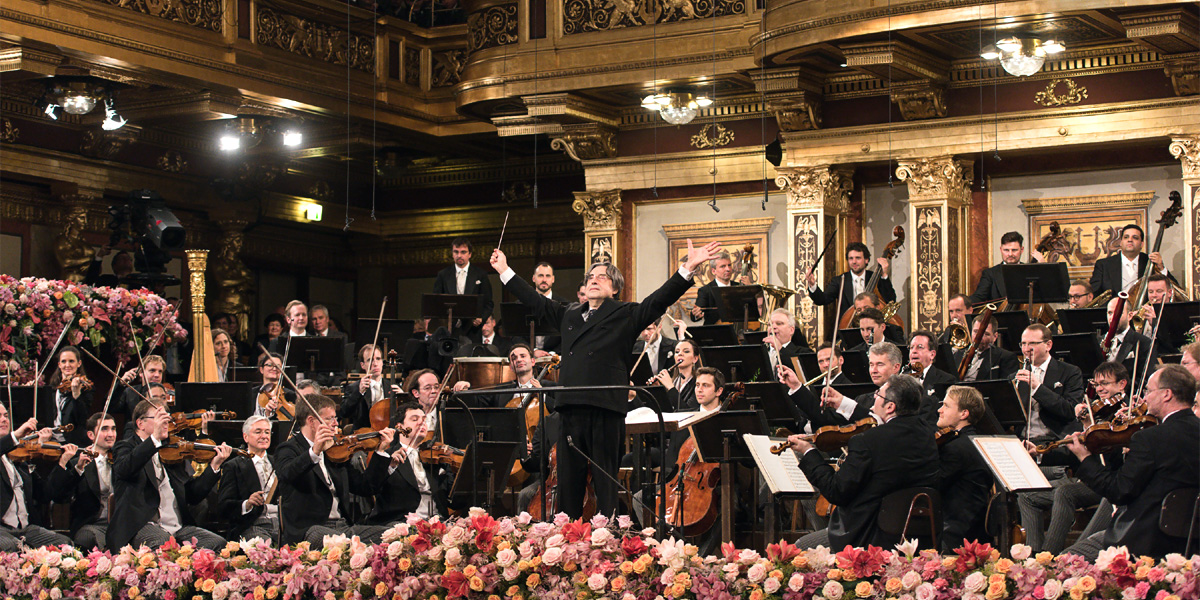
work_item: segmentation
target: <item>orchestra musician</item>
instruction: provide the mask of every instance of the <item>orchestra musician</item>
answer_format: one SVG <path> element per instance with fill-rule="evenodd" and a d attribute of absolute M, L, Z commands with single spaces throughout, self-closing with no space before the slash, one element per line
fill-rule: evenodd
<path fill-rule="evenodd" d="M 253 353 L 249 345 L 240 338 L 240 328 L 238 317 L 232 314 L 224 312 L 213 314 L 212 323 L 212 330 L 215 344 L 216 332 L 218 329 L 227 333 L 230 337 L 232 347 L 231 355 L 235 361 L 240 362 Z M 263 344 L 266 346 L 269 341 Z"/>
<path fill-rule="evenodd" d="M 858 320 L 858 326 L 863 342 L 851 348 L 848 352 L 867 352 L 872 345 L 881 342 L 887 342 L 897 345 L 904 344 L 903 337 L 897 337 L 893 330 L 889 328 L 884 315 L 881 311 L 873 307 L 868 307 L 859 312 Z"/>
<path fill-rule="evenodd" d="M 1156 349 L 1158 353 L 1173 354 L 1179 350 L 1171 344 L 1171 333 L 1168 329 L 1157 326 L 1157 311 L 1163 303 L 1173 302 L 1175 294 L 1169 278 L 1161 273 L 1151 274 L 1147 279 L 1147 301 L 1142 306 L 1140 312 L 1145 322 L 1140 333 L 1145 336 L 1150 337 L 1157 333 Z M 1128 302 L 1127 307 L 1132 308 Z"/>
<path fill-rule="evenodd" d="M 821 545 L 840 549 L 846 545 L 865 548 L 868 544 L 889 548 L 901 541 L 899 536 L 888 534 L 879 528 L 877 519 L 883 497 L 894 491 L 911 487 L 937 487 L 940 465 L 938 449 L 931 426 L 918 415 L 922 394 L 921 385 L 908 375 L 895 375 L 888 378 L 874 395 L 873 413 L 882 424 L 850 438 L 846 458 L 840 469 L 835 471 L 813 445 L 797 434 L 788 438 L 789 445 L 801 455 L 800 468 L 817 490 L 838 508 L 830 518 L 829 528 L 803 536 L 796 545 L 807 550 Z"/>
<path fill-rule="evenodd" d="M 868 308 L 875 308 L 883 315 L 886 322 L 888 318 L 885 312 L 887 307 L 874 292 L 864 292 L 854 297 L 854 315 L 861 315 L 862 311 Z M 897 344 L 902 344 L 906 336 L 901 326 L 889 321 L 885 326 L 885 334 L 887 339 Z M 855 322 L 852 318 L 851 325 Z"/>
<path fill-rule="evenodd" d="M 1038 456 L 1035 445 L 1026 440 L 1025 447 L 1041 462 L 1041 470 L 1051 484 L 1052 490 L 1023 492 L 1017 495 L 1022 525 L 1027 535 L 1026 543 L 1037 552 L 1048 551 L 1054 554 L 1062 553 L 1067 544 L 1067 537 L 1076 519 L 1076 511 L 1083 508 L 1098 507 L 1094 517 L 1088 528 L 1097 531 L 1107 528 L 1112 516 L 1112 507 L 1103 498 L 1071 473 L 1078 468 L 1079 462 L 1067 448 L 1058 448 Z M 1124 365 L 1114 362 L 1104 362 L 1097 366 L 1093 374 L 1092 383 L 1098 398 L 1106 403 L 1115 399 L 1128 388 L 1129 373 Z M 1091 424 L 1089 407 L 1081 403 L 1075 409 L 1080 422 L 1072 425 L 1071 432 L 1082 431 L 1085 426 Z M 1048 507 L 1051 511 L 1049 524 L 1045 524 L 1044 512 Z"/>
<path fill-rule="evenodd" d="M 1096 260 L 1090 280 L 1090 285 L 1093 293 L 1098 295 L 1110 289 L 1114 296 L 1121 291 L 1128 291 L 1145 273 L 1148 263 L 1152 263 L 1158 267 L 1160 273 L 1166 275 L 1167 271 L 1160 253 L 1155 252 L 1148 255 L 1142 251 L 1145 237 L 1143 229 L 1135 224 L 1128 224 L 1122 228 L 1120 236 L 1120 251 L 1114 255 Z"/>
<path fill-rule="evenodd" d="M 662 370 L 672 367 L 675 363 L 674 354 L 677 341 L 666 337 L 661 334 L 661 321 L 655 320 L 643 330 L 634 346 L 634 354 L 644 356 L 641 360 L 646 361 L 651 373 L 657 373 Z"/>
<path fill-rule="evenodd" d="M 1196 379 L 1182 365 L 1163 365 L 1150 377 L 1143 400 L 1150 414 L 1159 420 L 1159 424 L 1133 433 L 1127 453 L 1106 452 L 1104 463 L 1083 444 L 1078 433 L 1068 448 L 1081 461 L 1076 474 L 1084 483 L 1119 507 L 1108 529 L 1077 542 L 1065 551 L 1094 560 L 1102 548 L 1124 545 L 1132 555 L 1161 558 L 1170 553 L 1183 552 L 1187 540 L 1168 536 L 1159 529 L 1160 513 L 1164 498 L 1173 490 L 1198 487 L 1200 483 L 1200 421 L 1192 411 L 1197 389 Z"/>
<path fill-rule="evenodd" d="M 349 341 L 346 333 L 336 330 L 330 317 L 328 307 L 318 304 L 311 307 L 309 313 L 310 335 L 317 337 L 331 337 L 341 340 L 343 349 Z M 309 373 L 320 385 L 332 387 L 338 386 L 344 373 L 327 372 Z"/>
<path fill-rule="evenodd" d="M 468 328 L 463 320 L 456 324 L 452 325 L 455 332 L 464 329 L 464 333 L 468 335 L 475 332 L 482 325 L 484 317 L 493 313 L 494 303 L 489 277 L 485 269 L 474 264 L 470 263 L 473 247 L 470 241 L 465 237 L 456 237 L 451 243 L 453 265 L 446 267 L 437 274 L 434 284 L 433 294 L 476 294 L 481 296 L 480 311 Z"/>
<path fill-rule="evenodd" d="M 123 438 L 129 438 L 135 435 L 136 427 L 134 423 L 133 412 L 136 407 L 143 399 L 149 395 L 149 385 L 155 383 L 162 384 L 166 366 L 164 359 L 158 355 L 148 355 L 141 361 L 144 368 L 135 366 L 121 375 L 122 383 L 128 386 L 122 393 L 120 400 L 111 407 L 113 413 L 125 415 L 125 424 Z"/>
<path fill-rule="evenodd" d="M 35 433 L 36 421 L 31 418 L 14 432 L 11 426 L 10 416 L 6 406 L 0 404 L 0 455 L 0 502 L 0 552 L 15 552 L 20 550 L 22 538 L 26 545 L 37 547 L 53 544 L 66 545 L 72 543 L 70 539 L 35 523 L 41 520 L 42 506 L 48 503 L 45 482 L 29 468 L 27 463 L 14 463 L 7 455 L 21 438 Z M 39 440 L 44 443 L 51 440 L 51 429 L 44 428 L 37 432 Z"/>
<path fill-rule="evenodd" d="M 838 303 L 839 294 L 841 298 L 840 306 L 844 310 L 854 304 L 854 298 L 863 293 L 873 291 L 866 289 L 866 284 L 874 272 L 868 268 L 872 254 L 865 244 L 858 242 L 848 244 L 845 254 L 849 271 L 840 274 L 828 283 L 825 291 L 817 285 L 815 270 L 809 272 L 807 279 L 810 297 L 815 305 L 822 306 Z M 889 277 L 890 267 L 888 258 L 879 257 L 876 261 L 881 272 L 877 287 L 878 297 L 885 302 L 894 302 L 897 297 Z"/>
<path fill-rule="evenodd" d="M 217 382 L 223 382 L 232 381 L 238 356 L 238 352 L 229 333 L 222 329 L 214 328 L 211 330 L 213 341 L 213 346 L 217 371 Z"/>
<path fill-rule="evenodd" d="M 1061 438 L 1075 419 L 1074 407 L 1082 400 L 1085 392 L 1080 368 L 1052 357 L 1051 352 L 1053 341 L 1049 329 L 1038 322 L 1028 326 L 1021 335 L 1021 348 L 1030 365 L 1014 374 L 1019 398 L 1028 412 L 1029 427 L 1023 433 L 1023 437 L 1036 443 Z"/>
<path fill-rule="evenodd" d="M 540 295 L 512 271 L 503 252 L 498 249 L 493 252 L 491 262 L 507 289 L 541 318 L 558 323 L 563 336 L 559 382 L 565 386 L 627 385 L 633 345 L 642 330 L 661 315 L 691 287 L 691 276 L 700 265 L 716 256 L 718 241 L 695 249 L 689 240 L 686 261 L 676 274 L 641 303 L 616 300 L 624 286 L 624 276 L 611 263 L 597 263 L 589 268 L 586 283 L 587 304 L 562 305 Z M 562 393 L 557 399 L 561 428 L 558 441 L 557 472 L 562 509 L 573 518 L 581 517 L 589 462 L 581 453 L 610 475 L 593 477 L 600 514 L 613 515 L 618 509 L 618 490 L 611 477 L 619 465 L 624 439 L 624 416 L 627 409 L 627 392 L 615 391 L 608 393 Z M 579 452 L 568 450 L 573 445 Z"/>
<path fill-rule="evenodd" d="M 280 336 L 287 327 L 286 319 L 278 313 L 272 312 L 265 317 L 264 322 L 266 333 L 256 336 L 251 351 L 256 363 L 262 352 L 258 345 L 271 350 L 275 345 L 275 340 Z"/>
<path fill-rule="evenodd" d="M 295 393 L 283 386 L 283 356 L 275 351 L 259 356 L 258 367 L 263 380 L 261 386 L 251 389 L 250 398 L 250 407 L 246 414 L 265 416 L 269 418 L 278 418 L 277 411 L 280 405 L 277 393 L 282 395 L 281 397 L 289 402 L 295 402 Z M 272 397 L 266 405 L 260 405 L 258 399 L 260 394 L 266 392 L 271 393 Z"/>
<path fill-rule="evenodd" d="M 700 363 L 702 352 L 698 344 L 690 339 L 684 339 L 675 346 L 674 366 L 676 373 L 672 374 L 669 368 L 661 369 L 647 384 L 658 383 L 666 388 L 671 410 L 678 411 L 690 411 L 697 410 L 699 406 L 698 399 L 695 389 L 697 382 L 694 375 Z"/>
<path fill-rule="evenodd" d="M 953 433 L 941 434 L 951 436 L 949 440 L 939 445 L 941 491 L 943 512 L 943 531 L 940 539 L 943 553 L 950 554 L 967 540 L 989 541 L 985 520 L 993 479 L 990 469 L 972 443 L 970 436 L 976 434 L 975 424 L 984 416 L 986 409 L 981 393 L 974 388 L 956 385 L 948 388 L 944 401 L 937 410 L 937 429 L 952 428 Z"/>
<path fill-rule="evenodd" d="M 259 538 L 273 541 L 278 539 L 279 529 L 279 509 L 277 500 L 267 501 L 273 485 L 274 463 L 268 452 L 271 443 L 272 427 L 269 418 L 255 414 L 244 421 L 242 428 L 243 439 L 251 457 L 239 456 L 230 459 L 222 470 L 216 503 L 217 511 L 228 518 L 230 525 L 224 536 L 230 540 Z"/>
<path fill-rule="evenodd" d="M 856 422 L 864 418 L 872 417 L 871 408 L 874 403 L 873 392 L 865 393 L 853 399 L 846 397 L 832 386 L 827 386 L 823 388 L 820 402 L 808 389 L 803 387 L 793 370 L 781 365 L 777 370 L 778 379 L 789 387 L 789 394 L 797 406 L 809 421 L 803 428 L 806 433 L 814 432 L 821 427 L 833 425 L 840 426 Z M 901 352 L 896 346 L 888 342 L 881 342 L 872 346 L 868 353 L 868 370 L 873 383 L 879 387 L 899 372 L 902 366 Z"/>
<path fill-rule="evenodd" d="M 723 250 L 710 263 L 710 267 L 713 277 L 712 281 L 698 288 L 695 304 L 690 312 L 693 320 L 703 320 L 703 325 L 713 325 L 719 321 L 719 298 L 716 292 L 717 288 L 747 284 L 751 283 L 748 277 L 743 277 L 736 281 L 732 279 L 733 275 L 732 261 L 729 252 Z"/>
<path fill-rule="evenodd" d="M 471 342 L 477 346 L 481 346 L 488 349 L 489 354 L 493 356 L 502 356 L 507 354 L 508 350 L 512 344 L 512 337 L 499 335 L 496 330 L 497 324 L 495 317 L 490 314 L 485 317 L 479 330 L 470 336 Z"/>
<path fill-rule="evenodd" d="M 90 448 L 98 454 L 94 460 L 89 454 L 78 452 L 76 445 L 67 445 L 58 463 L 48 476 L 47 484 L 55 503 L 70 504 L 70 532 L 76 548 L 106 548 L 106 536 L 109 519 L 109 500 L 113 492 L 112 465 L 109 460 L 110 452 L 116 441 L 116 423 L 111 415 L 96 413 L 89 417 L 86 423 L 87 438 L 92 442 Z"/>
<path fill-rule="evenodd" d="M 1186 368 L 1199 382 L 1200 380 L 1200 341 L 1196 341 L 1184 346 L 1181 350 L 1182 355 L 1180 364 Z M 1200 400 L 1199 396 L 1196 400 Z"/>
<path fill-rule="evenodd" d="M 1017 354 L 1001 348 L 997 345 L 997 322 L 993 319 L 989 319 L 987 329 L 979 338 L 979 343 L 968 370 L 964 381 L 971 381 L 1005 379 L 1011 379 L 1020 368 Z M 953 365 L 960 364 L 966 352 L 966 348 L 954 351 Z M 975 319 L 972 324 L 972 340 L 978 334 L 982 324 L 981 320 Z"/>
<path fill-rule="evenodd" d="M 958 383 L 957 377 L 932 365 L 936 360 L 938 348 L 936 338 L 933 333 L 925 330 L 919 330 L 912 333 L 909 339 L 909 356 L 910 366 L 918 363 L 923 367 L 921 371 L 911 373 L 923 386 L 925 393 L 922 399 L 921 414 L 931 421 L 937 420 L 936 410 L 943 393 L 938 388 L 942 386 L 948 386 Z"/>
<path fill-rule="evenodd" d="M 435 465 L 423 463 L 416 447 L 425 436 L 425 412 L 416 401 L 406 401 L 396 407 L 399 425 L 410 429 L 411 433 L 406 436 L 399 431 L 388 460 L 377 460 L 387 465 L 385 476 L 368 480 L 375 498 L 374 508 L 366 520 L 367 524 L 390 527 L 405 520 L 411 512 L 426 520 L 441 516 L 448 516 L 447 485 L 441 469 Z"/>
<path fill-rule="evenodd" d="M 225 545 L 225 539 L 197 525 L 190 507 L 204 500 L 218 481 L 220 468 L 231 453 L 231 448 L 223 443 L 217 447 L 216 455 L 199 476 L 194 476 L 190 460 L 173 465 L 164 463 L 159 456 L 159 448 L 167 440 L 171 417 L 165 409 L 149 401 L 142 401 L 134 410 L 135 436 L 118 441 L 113 448 L 113 466 L 112 470 L 114 506 L 106 536 L 109 549 L 114 552 L 128 544 L 157 548 L 173 537 L 179 540 L 195 539 L 198 547 L 217 551 Z"/>
<path fill-rule="evenodd" d="M 286 305 L 284 314 L 287 326 L 287 330 L 272 340 L 269 351 L 282 355 L 287 348 L 288 338 L 293 337 L 303 337 L 310 334 L 307 328 L 308 322 L 308 307 L 299 300 L 292 300 Z"/>
<path fill-rule="evenodd" d="M 377 543 L 386 529 L 381 526 L 353 524 L 348 508 L 354 501 L 351 495 L 370 496 L 372 482 L 384 479 L 392 456 L 382 449 L 390 447 L 395 431 L 391 427 L 380 430 L 381 446 L 364 473 L 352 467 L 349 461 L 341 463 L 331 461 L 324 453 L 334 442 L 338 434 L 335 403 L 332 399 L 318 394 L 310 394 L 297 404 L 296 422 L 300 424 L 299 433 L 280 445 L 275 454 L 275 473 L 278 480 L 278 493 L 281 519 L 281 544 L 295 544 L 307 539 L 313 549 L 322 548 L 325 535 L 357 535 L 366 543 Z"/>
<path fill-rule="evenodd" d="M 391 395 L 404 394 L 399 385 L 392 384 L 389 389 L 384 389 L 382 350 L 371 344 L 366 344 L 358 352 L 360 368 L 364 374 L 357 382 L 349 381 L 343 385 L 342 403 L 338 408 L 337 415 L 340 421 L 351 423 L 356 430 L 370 425 L 369 411 L 377 402 L 385 400 Z"/>
<path fill-rule="evenodd" d="M 1011 231 L 1004 234 L 1001 238 L 1001 254 L 1002 262 L 982 271 L 979 282 L 974 292 L 970 295 L 968 300 L 971 305 L 978 305 L 988 301 L 1007 297 L 1005 286 L 1000 268 L 1004 265 L 1015 265 L 1022 264 L 1023 245 L 1024 237 L 1016 231 Z"/>
<path fill-rule="evenodd" d="M 824 342 L 818 347 L 817 354 L 818 366 L 821 372 L 820 378 L 813 382 L 814 386 L 826 386 L 826 375 L 832 376 L 832 380 L 828 383 L 833 385 L 850 383 L 849 379 L 842 373 L 843 358 L 840 350 L 834 347 L 828 342 Z M 831 370 L 830 364 L 831 360 L 834 363 Z"/>
<path fill-rule="evenodd" d="M 320 387 L 317 382 L 311 379 L 302 379 L 296 382 L 296 390 L 298 394 L 303 395 L 314 394 L 314 393 L 318 394 L 322 393 Z"/>
<path fill-rule="evenodd" d="M 810 350 L 804 332 L 797 330 L 795 317 L 790 311 L 784 308 L 779 308 L 772 311 L 769 320 L 769 333 L 763 340 L 768 346 L 768 350 L 773 366 L 782 365 L 792 367 L 792 358 Z"/>
<path fill-rule="evenodd" d="M 53 437 L 59 443 L 69 442 L 76 444 L 86 443 L 87 438 L 84 431 L 84 426 L 91 408 L 93 396 L 91 389 L 85 389 L 84 383 L 87 379 L 82 362 L 82 353 L 73 346 L 66 346 L 59 350 L 57 362 L 58 370 L 50 377 L 49 384 L 55 391 L 55 415 L 52 426 L 72 425 L 74 429 L 68 433 L 55 433 Z M 59 389 L 64 383 L 70 384 L 66 391 Z"/>
<path fill-rule="evenodd" d="M 1134 313 L 1130 303 L 1126 302 L 1123 305 L 1123 313 L 1118 321 L 1117 332 L 1113 338 L 1110 349 L 1104 360 L 1123 364 L 1128 362 L 1134 372 L 1146 373 L 1147 365 L 1156 364 L 1159 352 L 1157 348 L 1151 348 L 1151 339 L 1130 327 L 1130 319 Z M 1117 305 L 1121 299 L 1115 298 L 1107 302 L 1107 319 L 1111 323 Z"/>
<path fill-rule="evenodd" d="M 494 395 L 476 396 L 477 401 L 481 407 L 504 407 L 513 399 L 524 400 L 525 394 L 516 390 L 520 390 L 553 386 L 558 385 L 548 378 L 539 379 L 534 376 L 535 364 L 530 345 L 521 342 L 512 345 L 508 353 L 509 364 L 514 374 L 514 379 L 495 386 L 495 389 L 505 392 Z M 554 395 L 546 395 L 540 398 L 548 402 L 547 407 L 554 407 Z"/>
<path fill-rule="evenodd" d="M 1081 279 L 1071 281 L 1068 291 L 1068 303 L 1070 309 L 1084 308 L 1093 301 L 1095 297 L 1089 282 Z"/>
<path fill-rule="evenodd" d="M 531 279 L 536 291 L 552 301 L 568 304 L 570 300 L 554 295 L 552 288 L 555 281 L 555 274 L 552 265 L 543 261 L 536 265 Z M 533 345 L 535 359 L 556 351 L 561 343 L 561 334 L 548 336 L 537 336 Z"/>
<path fill-rule="evenodd" d="M 405 393 L 410 394 L 419 404 L 426 415 L 425 426 L 427 431 L 438 432 L 437 421 L 438 416 L 437 405 L 439 398 L 440 383 L 436 373 L 430 369 L 421 369 L 409 373 L 404 386 Z M 471 384 L 467 381 L 458 381 L 450 389 L 455 392 L 469 389 Z M 393 424 L 403 416 L 397 414 L 392 414 Z"/>
<path fill-rule="evenodd" d="M 968 323 L 967 316 L 972 313 L 968 298 L 965 294 L 957 293 L 949 297 L 946 306 L 946 310 L 948 323 L 956 323 L 970 330 Z M 938 344 L 950 344 L 950 331 L 948 327 L 938 338 Z"/>

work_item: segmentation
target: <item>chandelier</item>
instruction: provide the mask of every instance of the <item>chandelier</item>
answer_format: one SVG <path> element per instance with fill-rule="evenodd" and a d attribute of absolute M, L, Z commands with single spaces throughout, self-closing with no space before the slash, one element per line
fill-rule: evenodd
<path fill-rule="evenodd" d="M 99 105 L 104 105 L 105 117 L 101 127 L 107 131 L 119 129 L 128 122 L 118 114 L 113 106 L 112 91 L 107 83 L 89 76 L 64 76 L 51 79 L 46 85 L 43 95 L 37 102 L 43 113 L 52 120 L 59 120 L 59 110 L 77 116 L 88 114 Z"/>
<path fill-rule="evenodd" d="M 704 96 L 697 96 L 687 92 L 675 92 L 671 93 L 657 93 L 646 96 L 641 103 L 645 109 L 657 111 L 666 122 L 675 125 L 687 124 L 695 118 L 699 109 L 712 105 L 712 100 Z"/>
<path fill-rule="evenodd" d="M 1014 76 L 1029 76 L 1039 71 L 1043 67 L 1046 56 L 1063 52 L 1065 48 L 1062 43 L 1054 40 L 1043 41 L 1037 38 L 1027 38 L 1009 37 L 998 41 L 993 45 L 989 45 L 984 48 L 981 57 L 987 60 L 999 59 L 1004 70 Z"/>

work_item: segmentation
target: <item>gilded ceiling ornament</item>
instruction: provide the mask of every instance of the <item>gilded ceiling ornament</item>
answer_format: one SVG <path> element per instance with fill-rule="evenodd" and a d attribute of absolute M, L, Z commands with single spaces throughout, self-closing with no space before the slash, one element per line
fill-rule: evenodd
<path fill-rule="evenodd" d="M 7 143 L 12 143 L 16 142 L 20 135 L 20 130 L 12 124 L 12 122 L 8 119 L 3 119 L 0 128 L 0 141 Z"/>
<path fill-rule="evenodd" d="M 620 189 L 594 192 L 574 192 L 575 198 L 571 208 L 584 218 L 585 231 L 609 229 L 617 229 L 620 224 L 621 206 Z"/>
<path fill-rule="evenodd" d="M 261 190 L 271 186 L 275 181 L 285 170 L 285 166 L 280 163 L 265 161 L 257 161 L 249 160 L 238 163 L 237 172 L 237 183 L 255 190 Z"/>
<path fill-rule="evenodd" d="M 734 132 L 725 128 L 718 123 L 712 123 L 702 126 L 699 132 L 690 138 L 690 142 L 691 146 L 700 149 L 720 147 L 728 145 L 734 141 Z M 708 136 L 711 130 L 716 134 L 712 137 Z"/>
<path fill-rule="evenodd" d="M 745 0 L 566 0 L 563 12 L 564 33 L 568 35 L 593 31 L 604 31 L 622 28 L 744 14 L 747 10 Z"/>
<path fill-rule="evenodd" d="M 898 91 L 891 94 L 892 100 L 896 102 L 904 119 L 909 121 L 915 120 L 946 117 L 947 112 L 944 89 L 937 87 L 923 87 L 923 88 Z"/>
<path fill-rule="evenodd" d="M 527 182 L 512 182 L 502 193 L 502 200 L 508 203 L 520 203 L 531 202 L 533 197 L 533 187 Z"/>
<path fill-rule="evenodd" d="M 70 281 L 79 282 L 83 281 L 94 254 L 93 246 L 85 240 L 83 234 L 86 228 L 88 216 L 86 206 L 75 205 L 69 207 L 66 214 L 62 232 L 56 239 L 54 245 L 54 254 L 62 278 Z M 85 201 L 87 197 L 77 196 L 73 198 L 79 201 Z"/>
<path fill-rule="evenodd" d="M 1200 179 L 1200 136 L 1173 137 L 1168 149 L 1172 156 L 1181 161 L 1183 169 L 1183 179 Z"/>
<path fill-rule="evenodd" d="M 1078 86 L 1071 78 L 1058 78 L 1052 80 L 1043 91 L 1037 93 L 1034 100 L 1036 104 L 1047 107 L 1052 107 L 1077 104 L 1088 97 L 1088 93 L 1086 87 Z M 1059 95 L 1057 91 L 1060 84 L 1065 84 L 1064 94 Z"/>
<path fill-rule="evenodd" d="M 615 131 L 609 128 L 594 127 L 584 131 L 565 131 L 558 137 L 552 139 L 551 144 L 552 149 L 563 151 L 575 161 L 589 160 L 615 157 L 617 152 Z"/>
<path fill-rule="evenodd" d="M 796 98 L 773 99 L 768 101 L 767 108 L 776 118 L 779 128 L 785 132 L 792 132 L 816 129 L 820 128 L 821 122 L 821 105 L 818 99 L 813 98 L 806 94 Z"/>
<path fill-rule="evenodd" d="M 177 151 L 173 150 L 169 150 L 159 157 L 156 164 L 158 168 L 164 171 L 177 174 L 185 171 L 189 164 L 184 160 L 182 155 Z"/>
<path fill-rule="evenodd" d="M 219 0 L 97 0 L 105 4 L 176 22 L 217 32 L 221 31 L 224 3 Z"/>
<path fill-rule="evenodd" d="M 347 33 L 345 28 L 301 18 L 297 16 L 278 12 L 259 4 L 257 8 L 257 42 L 261 45 L 271 46 L 297 55 L 338 65 L 348 65 L 352 68 L 369 73 L 374 73 L 374 44 L 372 37 Z"/>
<path fill-rule="evenodd" d="M 467 19 L 468 41 L 468 53 L 472 53 L 478 50 L 518 43 L 518 22 L 517 3 L 514 3 L 488 7 L 482 11 L 470 14 Z"/>
<path fill-rule="evenodd" d="M 779 170 L 776 179 L 776 184 L 787 193 L 789 209 L 817 209 L 836 214 L 842 214 L 849 210 L 848 197 L 853 188 L 852 169 L 838 167 L 821 166 L 816 167 Z"/>
<path fill-rule="evenodd" d="M 1180 96 L 1200 94 L 1200 67 L 1194 57 L 1190 59 L 1173 59 L 1165 62 L 1164 70 L 1171 79 L 1175 95 Z"/>
<path fill-rule="evenodd" d="M 447 87 L 456 85 L 460 80 L 462 70 L 466 63 L 467 55 L 463 50 L 449 50 L 441 52 L 436 52 L 432 54 L 431 88 Z"/>
<path fill-rule="evenodd" d="M 420 50 L 416 48 L 405 47 L 404 74 L 404 80 L 406 84 L 413 86 L 420 86 L 421 56 Z"/>

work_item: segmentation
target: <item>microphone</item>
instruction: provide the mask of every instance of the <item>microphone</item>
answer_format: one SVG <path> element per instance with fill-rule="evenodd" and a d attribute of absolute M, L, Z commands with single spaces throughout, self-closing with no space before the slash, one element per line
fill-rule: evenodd
<path fill-rule="evenodd" d="M 643 510 L 649 513 L 657 516 L 657 512 L 653 510 L 649 506 L 638 500 L 632 492 L 618 480 L 601 467 L 585 453 L 574 444 L 572 435 L 567 435 L 566 439 L 570 447 L 587 461 L 592 466 L 594 471 L 602 473 L 607 478 L 617 485 L 621 490 L 629 494 L 632 501 L 640 505 Z"/>

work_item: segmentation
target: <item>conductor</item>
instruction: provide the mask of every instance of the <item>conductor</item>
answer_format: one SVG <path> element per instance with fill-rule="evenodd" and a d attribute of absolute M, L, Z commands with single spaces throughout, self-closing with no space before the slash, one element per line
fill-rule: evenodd
<path fill-rule="evenodd" d="M 617 267 L 605 261 L 591 265 L 585 280 L 585 302 L 562 304 L 542 296 L 508 267 L 505 254 L 498 249 L 493 252 L 490 262 L 509 291 L 541 319 L 558 324 L 562 337 L 559 383 L 566 386 L 628 385 L 633 346 L 642 330 L 658 318 L 692 286 L 692 274 L 700 265 L 716 256 L 720 244 L 715 241 L 695 249 L 689 239 L 686 263 L 641 303 L 616 300 L 624 286 L 624 279 Z M 585 455 L 611 476 L 594 476 L 598 512 L 613 516 L 618 508 L 618 490 L 612 477 L 619 467 L 624 437 L 624 416 L 627 411 L 627 392 L 623 390 L 601 392 L 564 392 L 557 395 L 557 411 L 560 416 L 557 471 L 560 506 L 570 518 L 582 517 L 589 463 Z"/>

